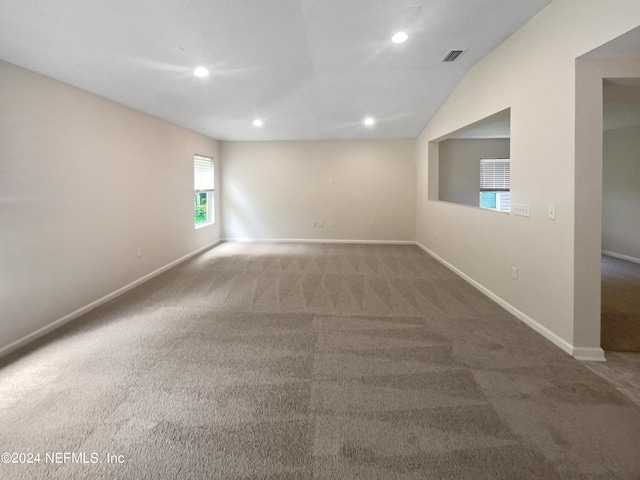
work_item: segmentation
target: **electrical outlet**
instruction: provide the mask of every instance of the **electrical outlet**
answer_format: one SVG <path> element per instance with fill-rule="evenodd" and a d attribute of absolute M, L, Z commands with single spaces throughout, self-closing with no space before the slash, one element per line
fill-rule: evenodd
<path fill-rule="evenodd" d="M 556 218 L 556 209 L 555 205 L 548 205 L 548 219 L 553 220 L 557 219 Z"/>
<path fill-rule="evenodd" d="M 313 226 L 317 228 L 323 228 L 324 226 L 324 222 L 322 221 L 314 221 Z"/>
<path fill-rule="evenodd" d="M 513 279 L 516 280 L 518 279 L 518 268 L 514 266 L 512 266 L 512 272 L 511 274 Z"/>
<path fill-rule="evenodd" d="M 370 229 L 371 228 L 374 228 L 375 225 L 373 221 L 370 221 L 368 225 Z"/>
<path fill-rule="evenodd" d="M 140 258 L 142 255 L 142 251 L 141 247 L 138 247 L 136 253 L 137 258 Z"/>
<path fill-rule="evenodd" d="M 529 217 L 529 204 L 521 204 L 517 203 L 513 206 L 515 207 L 515 212 L 514 210 L 515 215 Z"/>

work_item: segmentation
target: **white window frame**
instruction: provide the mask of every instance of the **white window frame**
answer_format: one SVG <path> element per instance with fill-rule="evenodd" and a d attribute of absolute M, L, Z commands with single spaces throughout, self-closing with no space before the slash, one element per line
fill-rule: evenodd
<path fill-rule="evenodd" d="M 215 199 L 214 195 L 215 189 L 215 167 L 213 158 L 200 155 L 194 155 L 194 225 L 196 229 L 211 225 L 215 223 Z M 196 215 L 197 199 L 202 193 L 206 193 L 206 220 L 198 223 Z"/>

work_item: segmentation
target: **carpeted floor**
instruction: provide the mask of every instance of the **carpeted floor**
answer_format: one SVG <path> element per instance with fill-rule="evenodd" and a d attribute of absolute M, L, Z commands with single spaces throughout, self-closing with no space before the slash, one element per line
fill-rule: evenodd
<path fill-rule="evenodd" d="M 602 295 L 601 318 L 601 346 L 606 351 L 629 352 L 640 352 L 640 265 L 613 257 L 602 255 Z"/>
<path fill-rule="evenodd" d="M 227 244 L 206 252 L 131 291 L 0 363 L 0 451 L 41 453 L 40 464 L 0 464 L 0 478 L 57 479 L 90 478 L 152 479 L 196 478 L 231 479 L 640 479 L 640 408 L 592 372 L 493 303 L 426 254 L 412 246 L 281 244 Z M 65 451 L 89 463 L 72 463 L 73 457 L 46 455 Z"/>

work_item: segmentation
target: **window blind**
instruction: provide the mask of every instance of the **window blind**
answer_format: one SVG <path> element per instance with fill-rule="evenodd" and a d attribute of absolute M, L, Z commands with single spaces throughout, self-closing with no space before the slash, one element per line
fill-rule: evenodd
<path fill-rule="evenodd" d="M 480 191 L 510 191 L 510 159 L 480 159 Z"/>
<path fill-rule="evenodd" d="M 199 156 L 194 156 L 194 191 L 201 191 L 214 190 L 214 170 L 213 159 Z"/>

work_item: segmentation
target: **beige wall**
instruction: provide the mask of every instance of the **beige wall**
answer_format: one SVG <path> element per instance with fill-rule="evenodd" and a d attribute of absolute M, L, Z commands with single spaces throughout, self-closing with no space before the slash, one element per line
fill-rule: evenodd
<path fill-rule="evenodd" d="M 69 86 L 0 61 L 0 349 L 201 247 L 217 240 L 220 235 L 219 223 L 195 231 L 193 223 L 193 153 L 218 157 L 217 142 Z M 137 247 L 142 247 L 142 258 L 136 258 Z"/>
<path fill-rule="evenodd" d="M 605 131 L 603 140 L 604 144 L 603 157 L 603 203 L 602 246 L 603 250 L 635 258 L 640 260 L 640 192 L 640 126 Z"/>
<path fill-rule="evenodd" d="M 576 335 L 573 324 L 583 320 L 574 316 L 575 285 L 574 258 L 574 242 L 588 235 L 576 225 L 575 212 L 583 218 L 583 208 L 575 205 L 576 192 L 593 181 L 576 173 L 576 162 L 583 161 L 576 153 L 576 58 L 640 24 L 640 3 L 634 0 L 556 0 L 472 69 L 430 122 L 418 140 L 418 168 L 417 239 L 423 245 L 509 304 L 541 332 L 568 351 L 575 347 L 599 350 L 599 335 L 590 319 L 583 335 Z M 501 214 L 428 199 L 430 167 L 434 165 L 428 142 L 511 106 L 511 165 L 512 202 L 530 204 L 530 218 Z M 557 220 L 547 219 L 547 207 L 556 205 Z M 599 229 L 599 221 L 592 209 L 590 218 L 584 219 Z M 519 267 L 519 280 L 511 279 L 511 266 Z M 576 255 L 575 261 L 583 262 L 582 255 Z M 591 176 L 599 175 L 591 169 Z M 591 252 L 596 246 L 586 247 Z"/>
<path fill-rule="evenodd" d="M 439 142 L 439 200 L 479 207 L 480 158 L 509 158 L 509 139 L 450 139 Z"/>
<path fill-rule="evenodd" d="M 367 141 L 245 142 L 222 142 L 221 151 L 223 162 L 223 213 L 224 237 L 250 239 L 332 239 L 355 240 L 410 241 L 415 239 L 415 143 L 411 140 Z M 324 228 L 313 228 L 314 221 L 324 221 Z M 367 227 L 370 220 L 376 223 L 374 228 Z"/>

